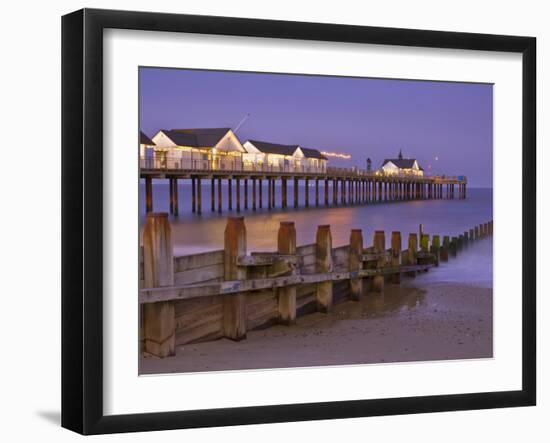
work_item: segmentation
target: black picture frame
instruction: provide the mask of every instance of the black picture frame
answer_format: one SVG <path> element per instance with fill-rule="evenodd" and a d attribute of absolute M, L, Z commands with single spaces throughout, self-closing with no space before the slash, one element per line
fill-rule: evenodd
<path fill-rule="evenodd" d="M 84 9 L 64 16 L 62 20 L 62 426 L 83 434 L 94 434 L 327 419 L 536 405 L 536 74 L 536 38 L 525 37 L 417 30 L 188 15 Z M 509 52 L 522 54 L 523 73 L 522 124 L 522 194 L 523 198 L 522 319 L 522 390 L 493 392 L 299 404 L 290 404 L 106 416 L 103 412 L 102 274 L 103 258 L 103 165 L 103 31 L 108 28 L 307 40 Z"/>

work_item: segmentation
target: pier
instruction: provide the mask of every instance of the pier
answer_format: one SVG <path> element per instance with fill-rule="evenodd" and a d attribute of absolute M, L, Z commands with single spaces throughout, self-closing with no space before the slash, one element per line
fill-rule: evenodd
<path fill-rule="evenodd" d="M 186 181 L 191 183 L 191 199 L 184 203 L 189 205 L 193 213 L 201 214 L 203 210 L 203 187 L 209 188 L 210 211 L 222 213 L 224 195 L 222 184 L 226 185 L 227 210 L 238 212 L 266 208 L 270 210 L 277 208 L 283 209 L 303 207 L 332 207 L 418 200 L 437 199 L 465 199 L 467 195 L 467 178 L 463 176 L 422 176 L 403 174 L 382 174 L 377 171 L 328 167 L 325 172 L 310 172 L 307 167 L 303 169 L 249 165 L 238 163 L 239 169 L 216 169 L 214 164 L 201 165 L 201 169 L 180 169 L 169 164 L 170 168 L 157 164 L 150 164 L 143 159 L 140 170 L 140 176 L 145 182 L 146 213 L 152 212 L 154 207 L 152 179 L 168 180 L 170 195 L 170 214 L 179 215 L 178 183 Z M 300 201 L 300 194 L 298 190 L 301 185 L 305 187 L 304 201 Z M 293 194 L 290 201 L 288 193 L 288 182 L 293 183 Z M 278 202 L 275 190 L 277 184 L 282 191 Z"/>
<path fill-rule="evenodd" d="M 493 221 L 486 222 L 453 236 L 429 235 L 421 224 L 418 233 L 408 233 L 406 246 L 400 231 L 393 231 L 388 237 L 383 229 L 374 232 L 371 246 L 367 246 L 361 229 L 352 229 L 349 244 L 334 248 L 332 244 L 331 227 L 327 225 L 317 226 L 316 243 L 298 246 L 294 222 L 281 222 L 277 235 L 277 252 L 248 252 L 246 244 L 246 227 L 244 217 L 228 217 L 222 250 L 178 257 L 174 257 L 171 229 L 167 213 L 149 213 L 146 220 L 140 257 L 140 336 L 142 353 L 162 358 L 175 355 L 177 346 L 223 338 L 234 340 L 244 340 L 248 331 L 277 324 L 292 325 L 298 317 L 315 312 L 331 313 L 335 305 L 346 300 L 360 300 L 368 292 L 383 292 L 386 283 L 400 284 L 403 276 L 411 278 L 455 256 L 475 241 L 493 235 Z"/>

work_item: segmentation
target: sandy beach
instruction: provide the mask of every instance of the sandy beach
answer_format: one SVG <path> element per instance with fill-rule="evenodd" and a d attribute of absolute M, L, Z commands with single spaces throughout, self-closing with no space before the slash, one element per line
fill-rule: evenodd
<path fill-rule="evenodd" d="M 383 294 L 367 293 L 360 302 L 347 301 L 335 306 L 331 314 L 315 313 L 298 318 L 295 326 L 276 326 L 263 330 L 249 331 L 246 340 L 236 342 L 225 339 L 209 342 L 193 344 L 177 347 L 177 356 L 163 359 L 151 357 L 140 359 L 140 374 L 298 367 L 353 364 L 482 358 L 492 358 L 492 289 L 479 286 L 450 283 L 433 283 L 424 288 L 415 285 L 415 280 L 407 280 L 401 285 L 387 284 Z"/>

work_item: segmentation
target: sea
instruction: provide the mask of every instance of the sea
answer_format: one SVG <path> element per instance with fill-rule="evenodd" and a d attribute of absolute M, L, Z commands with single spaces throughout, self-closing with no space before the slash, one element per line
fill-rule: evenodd
<path fill-rule="evenodd" d="M 267 210 L 267 189 L 265 179 L 263 193 L 264 203 L 262 209 L 252 210 L 252 188 L 249 180 L 249 208 L 244 210 L 244 186 L 241 180 L 241 212 L 236 212 L 236 199 L 233 195 L 233 211 L 227 211 L 227 186 L 223 184 L 223 212 L 211 211 L 210 180 L 204 180 L 202 187 L 202 214 L 193 213 L 191 209 L 191 183 L 180 183 L 178 188 L 179 200 L 179 216 L 170 216 L 174 246 L 174 254 L 178 256 L 223 249 L 224 231 L 227 217 L 244 216 L 247 233 L 247 252 L 277 250 L 277 231 L 281 221 L 294 221 L 296 229 L 298 246 L 314 243 L 317 225 L 330 225 L 334 247 L 349 244 L 350 229 L 362 229 L 366 248 L 372 245 L 374 230 L 384 230 L 386 234 L 386 249 L 390 246 L 391 231 L 401 231 L 404 250 L 409 233 L 418 233 L 422 223 L 424 233 L 454 236 L 464 233 L 475 226 L 493 220 L 493 190 L 486 188 L 467 188 L 467 199 L 435 200 L 363 204 L 332 207 L 321 206 L 324 200 L 324 186 L 320 185 L 320 206 L 315 208 L 315 187 L 310 185 L 309 208 L 304 208 L 305 190 L 303 183 L 299 190 L 300 205 L 296 210 L 293 206 L 293 185 L 289 181 L 287 201 L 290 207 L 284 210 L 279 208 Z M 490 237 L 474 243 L 448 262 L 421 276 L 422 282 L 429 283 L 436 282 L 465 283 L 492 288 L 493 276 L 493 250 L 492 241 Z M 153 181 L 154 212 L 169 212 L 169 190 L 167 180 Z M 139 194 L 140 202 L 140 226 L 142 230 L 145 220 L 145 187 L 141 181 Z M 281 188 L 276 186 L 276 204 L 280 206 Z M 332 202 L 332 192 L 328 197 Z M 236 192 L 235 182 L 232 191 Z"/>

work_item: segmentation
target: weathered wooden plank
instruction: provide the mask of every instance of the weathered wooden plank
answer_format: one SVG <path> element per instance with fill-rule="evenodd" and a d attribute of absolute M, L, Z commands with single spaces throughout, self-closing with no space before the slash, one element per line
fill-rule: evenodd
<path fill-rule="evenodd" d="M 296 248 L 296 253 L 301 256 L 304 256 L 311 255 L 315 256 L 316 252 L 316 244 L 314 243 L 312 244 L 311 244 L 300 246 Z"/>
<path fill-rule="evenodd" d="M 209 308 L 209 307 L 222 304 L 222 297 L 218 295 L 219 296 L 208 297 L 194 298 L 192 299 L 180 300 L 175 303 L 175 316 L 176 318 L 184 316 L 190 313 L 194 313 L 200 310 Z"/>
<path fill-rule="evenodd" d="M 257 291 L 263 289 L 282 287 L 290 285 L 301 284 L 330 282 L 362 277 L 371 277 L 388 275 L 399 272 L 423 271 L 430 268 L 434 264 L 415 265 L 396 267 L 387 266 L 379 269 L 370 269 L 351 272 L 332 272 L 303 275 L 294 275 L 282 277 L 248 280 L 237 280 L 195 285 L 177 286 L 166 288 L 151 288 L 143 289 L 140 294 L 140 303 L 152 303 L 167 300 L 187 299 L 212 296 L 222 294 L 233 294 L 241 292 Z"/>
<path fill-rule="evenodd" d="M 174 269 L 176 273 L 185 271 L 197 268 L 219 264 L 223 264 L 224 256 L 224 250 L 217 250 L 219 251 L 214 251 L 190 255 L 184 256 L 175 257 L 174 262 Z"/>
<path fill-rule="evenodd" d="M 223 263 L 218 264 L 210 265 L 198 268 L 180 272 L 176 272 L 174 276 L 175 282 L 176 285 L 193 284 L 202 282 L 206 281 L 219 280 L 219 281 L 223 280 L 224 272 L 224 268 Z"/>

